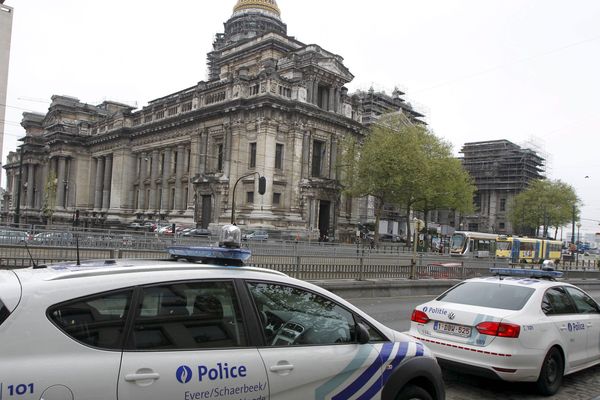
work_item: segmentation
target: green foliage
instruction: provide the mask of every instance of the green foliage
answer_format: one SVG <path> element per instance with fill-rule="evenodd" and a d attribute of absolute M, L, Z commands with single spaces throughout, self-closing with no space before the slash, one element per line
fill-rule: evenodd
<path fill-rule="evenodd" d="M 580 202 L 573 188 L 569 185 L 560 181 L 538 180 L 533 182 L 529 185 L 528 189 L 522 192 L 513 199 L 509 212 L 509 219 L 517 232 L 537 231 L 539 226 L 544 226 L 544 236 L 548 236 L 548 226 L 559 227 L 572 222 L 573 216 L 573 208 L 575 205 L 576 213 L 576 219 L 578 219 Z"/>
<path fill-rule="evenodd" d="M 343 161 L 345 174 L 342 182 L 348 194 L 356 197 L 373 196 L 376 200 L 375 216 L 377 226 L 384 203 L 406 207 L 408 217 L 411 209 L 428 210 L 439 208 L 450 208 L 465 212 L 472 211 L 472 200 L 475 189 L 468 174 L 463 168 L 459 160 L 453 157 L 450 144 L 442 140 L 422 126 L 407 125 L 405 118 L 399 114 L 389 114 L 381 117 L 361 146 L 354 140 L 347 141 L 344 145 Z"/>

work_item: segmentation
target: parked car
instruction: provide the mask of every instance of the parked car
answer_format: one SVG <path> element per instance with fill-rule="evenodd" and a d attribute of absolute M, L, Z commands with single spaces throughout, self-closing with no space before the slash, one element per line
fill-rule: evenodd
<path fill-rule="evenodd" d="M 57 246 L 64 245 L 69 245 L 73 244 L 74 237 L 71 232 L 53 231 L 49 232 L 42 232 L 35 235 L 32 240 L 34 244 L 45 245 L 53 245 Z"/>
<path fill-rule="evenodd" d="M 268 240 L 269 236 L 267 232 L 262 230 L 257 230 L 252 232 L 242 235 L 242 240 L 257 241 L 264 241 Z"/>
<path fill-rule="evenodd" d="M 139 230 L 144 229 L 146 228 L 145 224 L 137 222 L 134 222 L 128 225 L 129 230 L 130 229 Z"/>
<path fill-rule="evenodd" d="M 0 229 L 0 243 L 7 244 L 17 244 L 21 242 L 30 240 L 30 236 L 28 232 L 24 231 L 7 229 Z"/>
<path fill-rule="evenodd" d="M 153 400 L 205 398 L 224 399 L 280 399 L 287 400 L 320 398 L 345 399 L 444 400 L 445 392 L 441 371 L 430 350 L 418 340 L 383 325 L 347 301 L 315 285 L 292 278 L 273 270 L 166 261 L 124 260 L 100 260 L 55 264 L 44 268 L 20 270 L 0 270 L 0 367 L 5 397 L 12 399 L 105 399 L 109 398 Z"/>
<path fill-rule="evenodd" d="M 207 229 L 199 228 L 190 228 L 192 229 L 184 230 L 181 235 L 185 237 L 207 237 L 211 236 L 211 232 Z"/>
<path fill-rule="evenodd" d="M 559 390 L 564 376 L 600 364 L 600 347 L 597 342 L 600 331 L 600 306 L 584 291 L 569 283 L 555 280 L 563 275 L 559 271 L 504 268 L 491 269 L 498 276 L 475 278 L 463 281 L 433 300 L 415 307 L 411 319 L 410 335 L 428 345 L 442 366 L 472 374 L 493 377 L 512 382 L 519 381 L 536 383 L 539 390 L 543 395 L 553 395 Z"/>

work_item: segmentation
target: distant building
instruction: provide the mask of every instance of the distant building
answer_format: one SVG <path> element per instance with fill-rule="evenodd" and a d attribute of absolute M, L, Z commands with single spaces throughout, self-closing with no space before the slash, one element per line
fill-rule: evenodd
<path fill-rule="evenodd" d="M 11 38 L 13 13 L 13 9 L 3 4 L 5 0 L 0 0 L 0 166 L 4 156 L 3 155 L 3 144 L 5 124 L 5 116 L 7 96 L 8 75 L 10 54 Z M 0 187 L 2 184 L 2 175 L 0 172 Z"/>
<path fill-rule="evenodd" d="M 288 35 L 275 0 L 239 0 L 225 26 L 225 32 L 217 35 L 208 58 L 208 80 L 152 101 L 140 110 L 121 104 L 107 101 L 99 105 L 85 104 L 73 97 L 53 96 L 47 114 L 25 113 L 22 122 L 27 134 L 23 139 L 22 185 L 17 185 L 19 154 L 13 154 L 5 168 L 9 177 L 12 202 L 7 214 L 14 215 L 16 194 L 21 191 L 21 221 L 42 222 L 50 213 L 54 222 L 69 222 L 77 209 L 83 224 L 98 226 L 117 226 L 143 220 L 160 220 L 204 227 L 228 223 L 235 197 L 236 223 L 246 227 L 261 227 L 282 232 L 305 231 L 314 236 L 325 235 L 343 240 L 353 235 L 362 217 L 358 208 L 368 200 L 347 198 L 342 192 L 340 171 L 341 142 L 346 136 L 363 137 L 373 115 L 386 111 L 401 112 L 410 122 L 421 123 L 419 114 L 395 92 L 390 96 L 375 92 L 350 94 L 345 86 L 354 78 L 339 56 L 313 44 L 307 45 Z M 267 177 L 266 195 L 258 194 L 258 175 Z"/>
<path fill-rule="evenodd" d="M 508 213 L 511 201 L 515 196 L 527 188 L 530 182 L 534 180 L 544 179 L 544 168 L 545 160 L 532 150 L 521 147 L 507 140 L 496 140 L 480 142 L 466 143 L 461 150 L 463 165 L 473 179 L 477 189 L 474 201 L 476 210 L 474 215 L 462 216 L 459 229 L 464 230 L 510 234 L 515 233 L 508 219 Z"/>

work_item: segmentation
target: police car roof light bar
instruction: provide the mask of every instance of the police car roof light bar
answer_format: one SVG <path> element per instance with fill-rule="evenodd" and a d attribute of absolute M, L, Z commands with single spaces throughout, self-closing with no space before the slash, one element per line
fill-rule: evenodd
<path fill-rule="evenodd" d="M 495 275 L 502 277 L 503 276 L 516 276 L 533 278 L 548 279 L 552 280 L 563 277 L 563 272 L 558 271 L 540 270 L 528 269 L 506 268 L 490 268 L 490 272 Z"/>
<path fill-rule="evenodd" d="M 247 261 L 251 256 L 250 250 L 238 248 L 210 247 L 180 246 L 175 246 L 171 247 L 168 247 L 167 250 L 173 260 L 184 259 L 193 262 L 200 262 L 204 264 L 213 264 L 221 266 L 243 266 L 245 261 Z"/>

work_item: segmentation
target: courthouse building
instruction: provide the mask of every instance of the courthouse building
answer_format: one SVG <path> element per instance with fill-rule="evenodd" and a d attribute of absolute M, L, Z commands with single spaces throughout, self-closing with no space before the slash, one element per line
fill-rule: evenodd
<path fill-rule="evenodd" d="M 20 222 L 36 223 L 51 218 L 53 223 L 70 221 L 77 209 L 82 223 L 99 226 L 120 226 L 134 221 L 155 220 L 209 227 L 229 222 L 234 201 L 238 226 L 265 228 L 288 233 L 300 231 L 343 238 L 354 234 L 365 199 L 351 199 L 342 194 L 340 161 L 343 139 L 349 135 L 360 138 L 367 133 L 368 124 L 382 112 L 394 111 L 404 114 L 408 122 L 420 124 L 420 115 L 401 98 L 402 92 L 394 91 L 392 95 L 370 92 L 348 93 L 346 86 L 353 78 L 341 57 L 314 44 L 307 45 L 288 35 L 275 0 L 239 0 L 222 33 L 217 34 L 208 59 L 208 79 L 193 86 L 152 101 L 140 110 L 110 100 L 98 105 L 85 104 L 73 97 L 53 96 L 47 114 L 25 113 L 21 124 L 27 132 L 19 151 L 9 154 L 6 166 L 11 206 L 3 209 L 6 220 L 14 217 L 16 197 L 21 199 Z M 258 176 L 266 176 L 266 194 L 258 194 Z"/>

